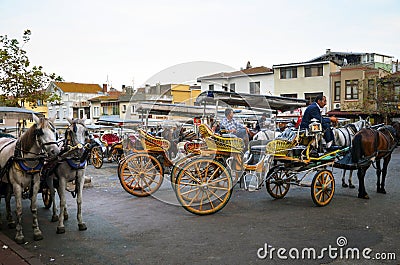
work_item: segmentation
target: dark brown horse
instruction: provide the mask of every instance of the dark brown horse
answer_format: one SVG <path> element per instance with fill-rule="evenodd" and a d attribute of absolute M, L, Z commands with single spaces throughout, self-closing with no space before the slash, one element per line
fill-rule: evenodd
<path fill-rule="evenodd" d="M 390 161 L 392 152 L 397 145 L 400 137 L 400 124 L 394 121 L 393 125 L 386 125 L 378 129 L 366 128 L 361 129 L 353 138 L 351 151 L 353 163 L 357 163 L 358 167 L 359 190 L 358 197 L 361 198 L 368 199 L 369 197 L 365 189 L 364 178 L 367 170 L 374 160 L 376 161 L 377 187 L 377 192 L 385 194 L 385 180 L 387 173 L 387 168 Z M 383 159 L 383 167 L 381 168 L 380 160 Z M 380 179 L 382 174 L 382 182 Z"/>

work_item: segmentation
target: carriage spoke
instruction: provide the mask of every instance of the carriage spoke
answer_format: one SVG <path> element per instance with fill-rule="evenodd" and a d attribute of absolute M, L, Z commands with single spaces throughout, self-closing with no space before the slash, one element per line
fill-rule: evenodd
<path fill-rule="evenodd" d="M 201 190 L 199 189 L 201 188 L 197 187 L 195 188 L 194 188 L 184 192 L 181 192 L 182 195 L 187 195 L 193 192 Z"/>
<path fill-rule="evenodd" d="M 212 195 L 222 202 L 224 200 L 222 198 L 212 191 L 210 190 L 208 190 Z M 209 199 L 211 203 L 211 199 L 209 197 Z"/>

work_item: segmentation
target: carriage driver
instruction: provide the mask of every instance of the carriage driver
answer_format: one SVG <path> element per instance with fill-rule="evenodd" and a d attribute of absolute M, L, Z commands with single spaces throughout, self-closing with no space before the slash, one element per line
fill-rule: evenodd
<path fill-rule="evenodd" d="M 315 101 L 307 107 L 302 118 L 300 126 L 301 129 L 308 129 L 310 123 L 313 118 L 317 119 L 321 123 L 324 134 L 324 138 L 326 142 L 326 148 L 329 149 L 333 143 L 334 137 L 333 133 L 330 126 L 331 122 L 333 123 L 337 123 L 337 117 L 322 117 L 321 113 L 326 104 L 326 97 L 322 95 L 318 95 L 315 99 Z"/>

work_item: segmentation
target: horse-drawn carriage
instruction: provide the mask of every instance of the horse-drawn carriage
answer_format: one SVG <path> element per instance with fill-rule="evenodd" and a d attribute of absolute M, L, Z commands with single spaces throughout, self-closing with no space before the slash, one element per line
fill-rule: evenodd
<path fill-rule="evenodd" d="M 176 161 L 169 160 L 164 156 L 168 143 L 163 138 L 153 138 L 145 133 L 141 133 L 141 141 L 142 145 L 140 151 L 128 157 L 120 163 L 118 172 L 121 183 L 125 190 L 136 196 L 146 196 L 155 192 L 160 186 L 166 172 L 170 172 L 170 179 L 178 200 L 182 207 L 194 214 L 205 215 L 214 213 L 222 209 L 230 199 L 234 185 L 242 180 L 247 191 L 259 189 L 265 184 L 267 191 L 273 198 L 280 199 L 286 195 L 291 185 L 311 188 L 311 196 L 314 203 L 318 206 L 324 206 L 329 204 L 333 197 L 335 189 L 335 180 L 331 169 L 336 166 L 336 162 L 349 152 L 350 148 L 346 146 L 337 147 L 329 151 L 322 151 L 321 144 L 322 135 L 321 124 L 315 122 L 306 130 L 295 130 L 290 133 L 282 135 L 274 140 L 250 142 L 247 151 L 242 139 L 226 135 L 215 134 L 207 125 L 201 124 L 198 128 L 199 138 L 196 142 L 187 144 L 189 151 L 186 156 Z M 284 110 L 305 105 L 305 101 L 295 101 L 285 98 L 274 97 L 270 99 L 274 104 L 275 108 Z M 307 182 L 308 175 L 313 178 Z M 239 99 L 233 99 L 237 105 Z M 248 99 L 243 101 L 248 104 Z M 257 105 L 255 99 L 253 103 Z"/>

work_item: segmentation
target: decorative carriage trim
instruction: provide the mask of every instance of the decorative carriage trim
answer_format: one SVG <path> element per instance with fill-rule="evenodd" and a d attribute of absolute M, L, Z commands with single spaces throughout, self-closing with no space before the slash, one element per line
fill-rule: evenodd
<path fill-rule="evenodd" d="M 140 141 L 142 144 L 143 148 L 148 150 L 155 151 L 165 151 L 169 149 L 170 147 L 170 143 L 169 141 L 165 139 L 160 137 L 156 137 L 149 134 L 142 130 L 138 130 L 139 132 Z"/>
<path fill-rule="evenodd" d="M 205 124 L 200 124 L 198 128 L 199 131 L 199 135 L 200 134 L 202 138 L 206 138 L 211 136 L 214 135 L 213 131 Z"/>
<path fill-rule="evenodd" d="M 208 149 L 223 152 L 236 153 L 240 153 L 243 151 L 244 147 L 244 143 L 243 139 L 239 138 L 231 138 L 223 137 L 216 135 L 212 135 L 212 136 L 205 138 L 205 140 Z"/>
<path fill-rule="evenodd" d="M 286 155 L 290 149 L 291 150 L 296 144 L 296 141 L 277 140 L 273 140 L 268 143 L 266 147 L 266 152 L 267 154 L 280 155 Z"/>

